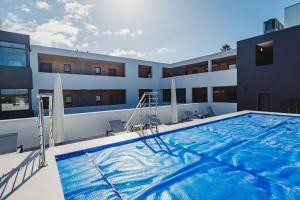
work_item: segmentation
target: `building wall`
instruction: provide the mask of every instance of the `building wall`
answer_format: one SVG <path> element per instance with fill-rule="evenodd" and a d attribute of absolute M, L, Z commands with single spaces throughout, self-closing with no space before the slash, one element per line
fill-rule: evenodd
<path fill-rule="evenodd" d="M 271 111 L 278 112 L 287 112 L 287 109 L 282 106 L 283 101 L 290 98 L 293 99 L 300 99 L 300 80 L 299 76 L 300 72 L 300 26 L 294 27 L 271 33 L 240 41 L 238 41 L 237 46 L 238 59 L 237 62 L 238 69 L 237 73 L 238 97 L 238 110 L 258 110 L 258 93 L 271 93 Z M 273 64 L 260 66 L 256 66 L 256 44 L 267 42 L 269 41 L 273 41 Z"/>
<path fill-rule="evenodd" d="M 172 64 L 171 67 L 177 67 L 182 66 L 189 65 L 193 63 L 197 63 L 208 62 L 208 72 L 193 74 L 172 77 L 164 78 L 160 79 L 160 89 L 167 89 L 171 87 L 171 81 L 174 77 L 176 85 L 176 88 L 186 88 L 186 103 L 193 103 L 192 88 L 198 88 L 207 87 L 207 105 L 211 105 L 214 108 L 219 109 L 221 104 L 224 108 L 224 112 L 236 112 L 237 103 L 213 102 L 213 87 L 226 86 L 237 86 L 237 69 L 226 69 L 219 71 L 212 71 L 212 64 L 214 60 L 220 60 L 221 58 L 228 57 L 232 59 L 236 54 L 236 50 L 231 50 L 226 52 L 222 52 L 185 61 Z M 162 91 L 160 90 L 160 99 L 162 99 Z"/>
<path fill-rule="evenodd" d="M 19 34 L 10 32 L 0 31 L 0 42 L 7 42 L 24 45 L 25 47 L 25 54 L 26 60 L 24 66 L 0 65 L 0 97 L 1 95 L 1 89 L 27 89 L 30 96 L 30 91 L 33 87 L 32 78 L 32 71 L 30 67 L 29 50 L 30 52 L 30 39 L 28 35 Z M 16 118 L 21 117 L 29 117 L 34 115 L 31 109 L 30 99 L 29 101 L 29 110 L 23 110 L 5 111 L 1 110 L 1 98 L 0 100 L 0 119 Z M 5 55 L 0 55 L 1 57 Z M 18 56 L 17 55 L 12 56 Z"/>
<path fill-rule="evenodd" d="M 207 87 L 208 91 L 208 103 L 212 104 L 212 88 L 216 86 L 236 86 L 236 69 L 212 72 L 212 62 L 228 56 L 232 61 L 232 57 L 236 55 L 236 51 L 234 50 L 214 54 L 177 63 L 169 64 L 145 61 L 133 59 L 108 56 L 74 51 L 36 46 L 32 46 L 31 59 L 31 65 L 33 73 L 33 78 L 34 88 L 32 92 L 34 108 L 37 114 L 37 101 L 36 97 L 39 90 L 53 90 L 55 73 L 49 73 L 39 72 L 38 67 L 38 59 L 39 55 L 46 55 L 52 59 L 56 58 L 48 55 L 58 55 L 62 58 L 74 58 L 83 62 L 96 61 L 116 63 L 124 63 L 125 77 L 119 77 L 103 76 L 88 74 L 90 75 L 66 73 L 61 74 L 63 89 L 65 91 L 73 91 L 82 92 L 94 90 L 125 90 L 126 96 L 125 104 L 116 105 L 86 106 L 87 107 L 79 106 L 74 107 L 66 106 L 65 113 L 89 112 L 113 109 L 132 108 L 136 106 L 139 100 L 139 89 L 146 89 L 159 92 L 159 104 L 163 106 L 162 89 L 170 89 L 171 83 L 171 78 L 162 78 L 163 74 L 163 68 L 183 68 L 183 75 L 174 77 L 178 88 L 184 88 L 186 92 L 186 103 L 192 103 L 192 88 L 199 87 Z M 139 77 L 139 72 L 145 72 L 142 66 L 151 66 L 151 78 L 145 78 Z M 203 68 L 203 65 L 206 69 L 205 72 L 201 70 L 194 74 L 192 72 L 196 69 Z M 62 61 L 58 66 L 62 67 L 63 63 L 68 61 Z M 229 102 L 225 104 L 232 108 Z M 234 112 L 234 109 L 228 109 Z M 45 60 L 47 63 L 49 60 Z"/>
<path fill-rule="evenodd" d="M 101 72 L 100 76 L 109 76 L 109 69 L 115 69 L 116 71 L 116 76 L 124 76 L 125 72 L 124 63 L 114 62 L 103 61 L 99 60 L 85 59 L 77 57 L 72 57 L 53 55 L 42 54 L 38 54 L 38 59 L 39 63 L 51 63 L 52 65 L 52 73 L 64 73 L 64 64 L 70 64 L 71 66 L 71 74 L 79 74 L 92 75 L 96 75 L 96 67 L 101 67 Z M 41 70 L 38 71 L 42 72 Z"/>
<path fill-rule="evenodd" d="M 284 13 L 284 23 L 285 28 L 288 28 L 294 26 L 300 25 L 300 3 L 298 3 L 296 4 L 285 8 Z"/>
<path fill-rule="evenodd" d="M 80 107 L 72 108 L 65 111 L 67 113 L 98 111 L 111 109 L 132 108 L 136 106 L 139 100 L 139 89 L 151 89 L 154 91 L 159 91 L 159 81 L 161 77 L 162 66 L 168 66 L 168 64 L 164 63 L 153 62 L 126 58 L 116 57 L 90 53 L 81 52 L 38 46 L 33 45 L 31 53 L 31 65 L 33 76 L 32 103 L 36 114 L 37 112 L 37 99 L 38 91 L 42 89 L 53 89 L 54 83 L 55 73 L 49 73 L 39 72 L 38 67 L 38 54 L 57 55 L 65 57 L 80 58 L 80 60 L 89 60 L 104 61 L 110 63 L 124 63 L 125 76 L 102 76 L 96 75 L 74 74 L 65 73 L 61 74 L 63 90 L 105 90 L 109 89 L 114 90 L 126 90 L 126 103 L 121 105 L 99 106 L 85 107 L 87 108 Z M 152 78 L 140 78 L 138 75 L 138 65 L 152 66 Z"/>
<path fill-rule="evenodd" d="M 119 119 L 123 121 L 127 121 L 134 109 L 124 109 L 122 110 L 111 110 L 107 111 L 73 114 L 65 115 L 64 120 L 64 141 L 68 142 L 80 139 L 87 139 L 92 137 L 96 137 L 105 136 L 106 130 L 110 130 L 109 120 L 114 120 Z M 26 149 L 39 146 L 38 127 L 38 120 L 36 116 L 31 118 L 22 119 L 6 120 L 0 120 L 0 134 L 11 133 L 18 133 L 18 145 L 22 145 Z M 160 117 L 162 123 L 171 123 L 171 106 L 160 106 L 158 109 L 158 113 Z M 181 119 L 182 114 L 184 110 L 200 111 L 200 109 L 205 105 L 199 104 L 182 104 L 177 106 L 178 110 L 179 120 Z M 48 138 L 49 128 L 49 122 L 48 117 L 45 117 L 45 138 Z"/>

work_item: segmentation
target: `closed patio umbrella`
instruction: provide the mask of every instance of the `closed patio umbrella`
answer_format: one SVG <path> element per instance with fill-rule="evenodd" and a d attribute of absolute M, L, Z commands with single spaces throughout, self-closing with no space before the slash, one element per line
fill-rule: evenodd
<path fill-rule="evenodd" d="M 61 78 L 60 74 L 56 74 L 54 86 L 54 90 L 53 109 L 53 134 L 54 132 L 55 143 L 60 143 L 64 141 L 64 104 L 63 95 Z"/>
<path fill-rule="evenodd" d="M 176 91 L 175 79 L 172 79 L 171 86 L 171 109 L 172 119 L 172 123 L 174 123 L 174 124 L 178 122 L 178 117 L 177 106 Z"/>

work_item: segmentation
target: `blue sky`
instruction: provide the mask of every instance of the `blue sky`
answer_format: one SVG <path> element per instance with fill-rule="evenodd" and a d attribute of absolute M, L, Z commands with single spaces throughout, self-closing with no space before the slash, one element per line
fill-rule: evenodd
<path fill-rule="evenodd" d="M 165 62 L 175 62 L 217 52 L 225 42 L 235 48 L 236 41 L 262 34 L 262 24 L 264 20 L 275 17 L 284 23 L 284 8 L 288 6 L 299 2 L 300 0 L 44 0 L 38 1 L 26 0 L 0 0 L 0 17 L 2 21 L 4 30 L 31 34 L 31 43 L 41 45 L 99 53 Z"/>

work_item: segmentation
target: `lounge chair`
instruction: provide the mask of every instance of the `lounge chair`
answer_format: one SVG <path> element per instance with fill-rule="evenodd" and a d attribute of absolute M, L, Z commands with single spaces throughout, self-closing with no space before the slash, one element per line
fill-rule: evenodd
<path fill-rule="evenodd" d="M 211 106 L 207 106 L 207 110 L 209 117 L 211 117 L 215 116 L 215 114 Z"/>
<path fill-rule="evenodd" d="M 109 122 L 111 129 L 109 132 L 107 129 L 106 134 L 108 137 L 109 133 L 118 133 L 126 131 L 125 127 L 124 126 L 122 121 L 120 120 L 113 120 L 109 121 Z"/>
<path fill-rule="evenodd" d="M 196 118 L 201 119 L 205 117 L 205 115 L 199 114 L 195 114 L 190 111 L 184 111 L 183 114 L 182 121 L 191 121 L 191 120 Z"/>

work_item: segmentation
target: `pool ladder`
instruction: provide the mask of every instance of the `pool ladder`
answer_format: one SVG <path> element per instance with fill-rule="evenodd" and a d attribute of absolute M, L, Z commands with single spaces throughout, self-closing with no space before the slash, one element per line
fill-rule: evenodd
<path fill-rule="evenodd" d="M 158 124 L 159 126 L 158 119 L 158 93 L 156 92 L 145 92 L 142 96 L 139 102 L 134 110 L 130 116 L 125 126 L 125 128 L 128 132 L 137 131 L 141 131 L 145 129 L 146 128 L 151 128 L 149 129 L 155 128 L 155 131 L 158 132 Z"/>

